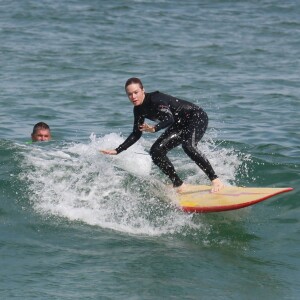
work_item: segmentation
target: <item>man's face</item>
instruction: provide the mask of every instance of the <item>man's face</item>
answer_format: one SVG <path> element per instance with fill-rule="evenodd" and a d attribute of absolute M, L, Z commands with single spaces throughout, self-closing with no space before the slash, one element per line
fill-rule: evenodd
<path fill-rule="evenodd" d="M 51 138 L 51 134 L 49 130 L 47 129 L 39 129 L 34 133 L 36 134 L 32 134 L 32 141 L 49 141 Z"/>

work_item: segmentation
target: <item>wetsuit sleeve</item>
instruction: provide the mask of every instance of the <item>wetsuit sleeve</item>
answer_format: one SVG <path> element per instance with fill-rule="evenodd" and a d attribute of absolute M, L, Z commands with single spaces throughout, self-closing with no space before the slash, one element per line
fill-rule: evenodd
<path fill-rule="evenodd" d="M 156 132 L 167 127 L 168 127 L 174 123 L 174 119 L 173 115 L 169 109 L 168 108 L 168 112 L 161 112 L 161 116 L 162 115 L 160 119 L 161 121 L 157 124 L 154 127 Z"/>
<path fill-rule="evenodd" d="M 138 132 L 132 132 L 124 142 L 114 150 L 118 151 L 117 152 L 117 154 L 118 154 L 123 151 L 127 149 L 131 146 L 137 141 L 139 140 L 142 134 L 141 130 L 138 134 Z"/>
<path fill-rule="evenodd" d="M 132 132 L 123 143 L 116 148 L 117 154 L 127 149 L 140 139 L 141 135 L 142 137 L 142 133 L 139 129 L 139 125 L 143 123 L 144 122 L 144 118 L 140 117 L 137 113 L 134 112 L 134 121 L 133 130 Z"/>
<path fill-rule="evenodd" d="M 167 127 L 168 127 L 174 123 L 174 118 L 173 114 L 170 109 L 169 106 L 166 101 L 164 101 L 161 97 L 159 101 L 153 100 L 153 104 L 155 105 L 158 112 L 158 120 L 161 121 L 154 126 L 156 132 L 157 131 L 158 131 Z M 164 95 L 160 93 L 158 93 L 161 95 Z"/>

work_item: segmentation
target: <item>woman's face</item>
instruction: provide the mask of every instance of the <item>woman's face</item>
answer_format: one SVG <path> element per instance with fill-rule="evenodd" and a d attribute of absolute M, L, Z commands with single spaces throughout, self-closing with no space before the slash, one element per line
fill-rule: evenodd
<path fill-rule="evenodd" d="M 143 88 L 142 89 L 138 83 L 132 83 L 126 87 L 126 93 L 129 99 L 132 103 L 134 106 L 138 106 L 142 104 L 144 100 L 145 96 L 145 92 Z"/>

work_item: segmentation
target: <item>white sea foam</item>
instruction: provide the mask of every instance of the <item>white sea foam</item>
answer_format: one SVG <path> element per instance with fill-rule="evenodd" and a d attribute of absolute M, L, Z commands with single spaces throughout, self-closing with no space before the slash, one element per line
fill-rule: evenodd
<path fill-rule="evenodd" d="M 24 154 L 24 171 L 21 179 L 27 181 L 29 191 L 28 195 L 30 202 L 35 210 L 42 214 L 57 216 L 123 232 L 133 234 L 152 235 L 172 234 L 194 229 L 206 231 L 209 229 L 199 221 L 195 222 L 193 215 L 186 214 L 177 209 L 170 199 L 174 197 L 158 179 L 164 177 L 157 168 L 151 166 L 151 159 L 143 147 L 149 143 L 142 140 L 119 155 L 111 156 L 101 154 L 98 149 L 108 149 L 115 148 L 124 140 L 120 135 L 110 134 L 98 138 L 92 133 L 89 143 L 67 144 L 48 147 L 28 146 Z M 234 151 L 222 148 L 211 152 L 213 145 L 207 141 L 200 145 L 201 150 L 207 155 L 216 169 L 226 181 L 233 180 L 241 161 L 238 155 Z M 178 170 L 191 183 L 209 183 L 201 171 L 186 157 L 180 153 L 175 155 L 170 153 L 170 157 Z"/>

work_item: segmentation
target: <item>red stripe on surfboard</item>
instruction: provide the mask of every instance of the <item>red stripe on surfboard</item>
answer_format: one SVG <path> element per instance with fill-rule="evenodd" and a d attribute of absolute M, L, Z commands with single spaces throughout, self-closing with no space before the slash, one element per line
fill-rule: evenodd
<path fill-rule="evenodd" d="M 186 212 L 195 213 L 217 212 L 232 210 L 234 210 L 242 208 L 256 204 L 256 203 L 261 202 L 267 199 L 282 193 L 288 192 L 293 190 L 293 188 L 289 187 L 291 188 L 286 188 L 277 192 L 258 199 L 252 201 L 236 204 L 220 206 L 204 207 L 196 207 L 182 206 L 181 209 Z"/>

